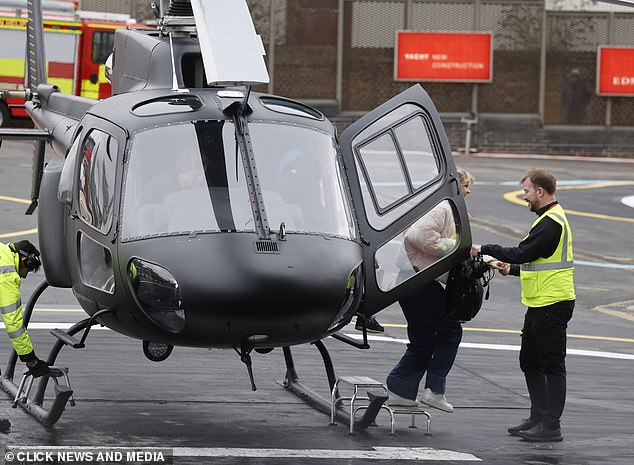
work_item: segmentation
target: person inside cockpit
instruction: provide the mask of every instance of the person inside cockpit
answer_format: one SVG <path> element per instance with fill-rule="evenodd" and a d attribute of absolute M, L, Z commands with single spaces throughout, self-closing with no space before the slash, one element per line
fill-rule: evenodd
<path fill-rule="evenodd" d="M 318 164 L 309 156 L 302 151 L 297 149 L 286 150 L 279 160 L 276 173 L 277 177 L 277 182 L 275 189 L 285 203 L 285 207 L 291 212 L 295 224 L 300 228 L 307 230 L 317 230 L 315 226 L 315 217 L 319 217 L 320 201 L 321 196 L 319 186 L 320 170 Z"/>

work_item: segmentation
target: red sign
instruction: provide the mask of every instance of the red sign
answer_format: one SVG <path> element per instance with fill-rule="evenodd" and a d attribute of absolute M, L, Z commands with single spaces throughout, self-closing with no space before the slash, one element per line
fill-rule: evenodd
<path fill-rule="evenodd" d="M 597 71 L 597 94 L 605 96 L 634 96 L 634 48 L 603 46 L 599 46 L 598 50 Z"/>
<path fill-rule="evenodd" d="M 492 82 L 492 33 L 413 32 L 409 31 L 397 31 L 395 54 L 395 80 L 437 81 L 452 82 Z"/>

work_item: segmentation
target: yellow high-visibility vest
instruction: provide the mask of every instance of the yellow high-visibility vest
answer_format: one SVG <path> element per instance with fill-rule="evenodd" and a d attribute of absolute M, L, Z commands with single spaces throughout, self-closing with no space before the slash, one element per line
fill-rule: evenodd
<path fill-rule="evenodd" d="M 522 303 L 529 307 L 542 307 L 563 301 L 575 300 L 574 281 L 574 269 L 572 239 L 571 230 L 563 208 L 557 204 L 539 217 L 531 226 L 534 227 L 547 216 L 562 226 L 562 230 L 558 245 L 554 253 L 549 257 L 545 258 L 541 257 L 530 263 L 522 264 L 520 268 L 520 276 L 522 296 Z"/>
<path fill-rule="evenodd" d="M 34 351 L 28 333 L 24 327 L 23 321 L 22 308 L 20 289 L 21 279 L 18 272 L 19 266 L 19 255 L 11 250 L 9 246 L 0 243 L 0 308 L 6 331 L 15 350 L 18 355 L 27 355 Z"/>

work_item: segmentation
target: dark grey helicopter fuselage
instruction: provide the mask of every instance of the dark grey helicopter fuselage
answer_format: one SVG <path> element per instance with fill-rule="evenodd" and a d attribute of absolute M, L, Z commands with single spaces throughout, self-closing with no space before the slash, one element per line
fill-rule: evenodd
<path fill-rule="evenodd" d="M 51 207 L 49 196 L 43 195 L 40 207 L 42 258 L 58 264 L 54 284 L 71 285 L 82 307 L 91 315 L 105 307 L 113 310 L 98 319 L 116 331 L 140 339 L 192 346 L 225 347 L 238 345 L 248 337 L 262 348 L 290 345 L 319 339 L 345 325 L 359 304 L 362 256 L 332 124 L 316 111 L 297 102 L 258 93 L 250 94 L 247 111 L 237 114 L 229 107 L 241 105 L 240 91 L 208 88 L 183 93 L 167 90 L 146 90 L 117 95 L 93 105 L 77 126 L 77 136 L 64 163 L 72 165 L 73 192 L 65 192 L 67 200 Z M 65 208 L 64 231 L 51 231 L 46 216 Z M 197 178 L 198 186 L 181 185 L 186 176 Z M 57 232 L 62 244 L 52 243 L 51 236 Z"/>

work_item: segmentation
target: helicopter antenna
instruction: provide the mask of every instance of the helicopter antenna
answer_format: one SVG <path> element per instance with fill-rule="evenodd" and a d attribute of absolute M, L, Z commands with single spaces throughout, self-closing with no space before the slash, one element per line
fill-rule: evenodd
<path fill-rule="evenodd" d="M 171 32 L 169 33 L 170 49 L 172 69 L 172 91 L 181 92 L 189 92 L 189 89 L 183 89 L 179 88 L 178 83 L 176 72 L 174 56 L 173 41 L 173 33 Z"/>
<path fill-rule="evenodd" d="M 248 103 L 251 91 L 251 85 L 247 85 L 246 88 L 247 92 L 245 93 L 245 97 L 242 106 L 242 114 L 243 116 L 247 114 L 249 110 Z"/>

